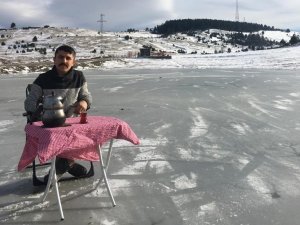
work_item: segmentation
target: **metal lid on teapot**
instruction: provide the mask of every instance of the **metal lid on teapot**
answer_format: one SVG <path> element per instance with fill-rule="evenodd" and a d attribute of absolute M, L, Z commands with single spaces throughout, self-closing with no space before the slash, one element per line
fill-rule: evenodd
<path fill-rule="evenodd" d="M 46 110 L 50 110 L 63 109 L 64 107 L 62 101 L 61 103 L 62 97 L 58 96 L 55 96 L 53 91 L 52 94 L 48 96 L 45 96 L 43 102 L 43 109 Z"/>

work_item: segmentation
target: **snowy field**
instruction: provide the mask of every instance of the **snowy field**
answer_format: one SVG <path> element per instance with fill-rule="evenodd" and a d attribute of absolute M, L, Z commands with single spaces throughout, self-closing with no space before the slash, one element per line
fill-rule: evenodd
<path fill-rule="evenodd" d="M 46 29 L 42 28 L 40 29 L 0 31 L 1 36 L 6 38 L 0 38 L 6 44 L 0 47 L 0 75 L 9 74 L 27 74 L 27 73 L 44 71 L 52 66 L 53 48 L 62 44 L 69 44 L 75 47 L 77 52 L 78 68 L 83 70 L 94 69 L 106 70 L 113 69 L 126 69 L 177 68 L 202 69 L 213 68 L 236 68 L 243 69 L 245 68 L 282 69 L 292 70 L 300 68 L 300 46 L 266 50 L 242 52 L 243 46 L 234 46 L 224 42 L 219 38 L 214 37 L 210 39 L 206 31 L 199 34 L 201 38 L 205 39 L 205 43 L 199 42 L 198 38 L 180 34 L 173 35 L 167 38 L 162 38 L 158 35 L 143 31 L 132 33 L 120 32 L 118 33 L 106 32 L 100 35 L 95 30 L 75 29 L 51 28 Z M 140 48 L 146 45 L 154 47 L 157 51 L 165 51 L 173 57 L 169 60 L 149 59 L 136 58 Z M 270 40 L 278 41 L 283 40 L 288 42 L 293 34 L 299 35 L 299 32 L 268 31 L 264 31 L 264 37 Z M 27 43 L 32 43 L 33 37 L 37 37 L 36 48 L 46 48 L 46 55 L 42 55 L 32 47 L 30 52 L 20 46 Z M 219 32 L 222 36 L 225 31 L 215 30 L 210 30 L 209 32 Z M 184 50 L 187 54 L 178 54 L 179 49 Z M 130 40 L 125 40 L 125 36 L 129 36 Z M 213 54 L 215 51 L 224 53 Z M 226 52 L 230 47 L 231 53 Z M 99 54 L 102 50 L 105 54 Z M 263 35 L 261 30 L 258 34 Z M 197 54 L 190 54 L 193 52 L 197 52 Z"/>
<path fill-rule="evenodd" d="M 116 68 L 145 68 L 149 69 L 154 68 L 176 68 L 199 69 L 219 68 L 226 69 L 234 68 L 239 69 L 280 69 L 291 70 L 300 69 L 300 46 L 296 47 L 286 48 L 242 53 L 244 52 L 236 53 L 230 53 L 206 55 L 176 55 L 170 60 L 161 60 L 139 59 L 127 59 L 124 63 L 116 62 L 106 62 L 103 67 L 109 69 Z"/>

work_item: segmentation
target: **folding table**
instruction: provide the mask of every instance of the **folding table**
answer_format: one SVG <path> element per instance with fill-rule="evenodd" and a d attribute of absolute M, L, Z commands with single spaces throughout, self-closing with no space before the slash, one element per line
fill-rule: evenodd
<path fill-rule="evenodd" d="M 91 161 L 99 161 L 102 175 L 99 179 L 98 185 L 104 180 L 105 184 L 113 206 L 117 205 L 116 204 L 111 191 L 106 172 L 108 167 L 110 158 L 112 153 L 113 141 L 115 139 L 121 139 L 126 140 L 136 145 L 139 145 L 139 140 L 136 135 L 127 123 L 114 117 L 88 116 L 88 123 L 84 124 L 79 123 L 80 118 L 67 118 L 65 126 L 53 128 L 47 128 L 43 126 L 42 122 L 35 122 L 32 124 L 25 125 L 26 141 L 18 166 L 18 170 L 21 171 L 25 169 L 37 157 L 42 165 L 43 164 L 50 160 L 51 164 L 49 179 L 43 196 L 41 200 L 45 201 L 51 185 L 54 184 L 58 202 L 61 218 L 63 221 L 64 217 L 55 170 L 55 159 L 58 157 Z M 104 161 L 101 149 L 102 145 L 110 140 L 107 156 Z"/>

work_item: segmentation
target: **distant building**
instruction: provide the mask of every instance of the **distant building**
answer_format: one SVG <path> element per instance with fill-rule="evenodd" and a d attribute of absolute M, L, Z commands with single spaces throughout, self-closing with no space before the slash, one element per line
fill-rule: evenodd
<path fill-rule="evenodd" d="M 150 48 L 142 48 L 141 47 L 139 56 L 142 57 L 150 57 L 151 53 L 151 52 Z"/>
<path fill-rule="evenodd" d="M 139 57 L 147 58 L 162 59 L 171 59 L 171 56 L 166 53 L 165 51 L 161 51 L 157 52 L 158 51 L 152 51 L 151 48 L 141 48 L 140 50 Z"/>

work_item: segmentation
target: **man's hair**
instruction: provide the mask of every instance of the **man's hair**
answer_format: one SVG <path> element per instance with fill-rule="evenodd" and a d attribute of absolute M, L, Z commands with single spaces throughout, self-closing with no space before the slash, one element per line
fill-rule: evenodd
<path fill-rule="evenodd" d="M 58 51 L 62 51 L 66 52 L 70 54 L 73 54 L 75 58 L 76 54 L 76 53 L 74 49 L 75 48 L 70 47 L 72 46 L 65 45 L 61 45 L 61 46 L 57 48 L 55 52 L 55 56 L 57 55 Z"/>

